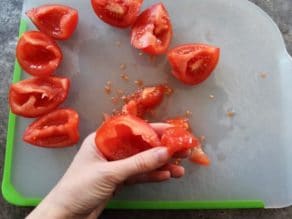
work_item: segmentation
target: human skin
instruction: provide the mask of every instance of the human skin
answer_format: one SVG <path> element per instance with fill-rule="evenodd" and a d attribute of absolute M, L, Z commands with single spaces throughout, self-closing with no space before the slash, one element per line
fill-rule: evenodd
<path fill-rule="evenodd" d="M 113 161 L 107 161 L 95 144 L 95 132 L 85 139 L 67 171 L 57 184 L 43 200 L 26 218 L 32 219 L 37 218 L 97 218 L 105 207 L 107 203 L 112 197 L 116 190 L 125 185 L 129 185 L 137 183 L 156 182 L 160 182 L 168 180 L 172 178 L 178 178 L 184 175 L 184 167 L 169 163 L 170 157 L 166 147 L 157 147 L 143 152 L 123 160 Z M 159 135 L 166 128 L 170 125 L 159 124 L 151 124 Z M 176 156 L 183 157 L 187 157 L 187 152 Z"/>

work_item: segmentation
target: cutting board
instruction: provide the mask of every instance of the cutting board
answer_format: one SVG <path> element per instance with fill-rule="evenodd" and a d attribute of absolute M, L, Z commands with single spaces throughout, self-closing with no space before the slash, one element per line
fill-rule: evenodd
<path fill-rule="evenodd" d="M 112 103 L 111 96 L 105 95 L 104 86 L 108 80 L 112 82 L 114 93 L 119 89 L 128 92 L 135 90 L 134 80 L 143 80 L 145 85 L 167 82 L 176 89 L 174 94 L 164 102 L 157 112 L 155 119 L 160 121 L 170 116 L 183 115 L 187 109 L 193 113 L 190 119 L 191 127 L 198 136 L 206 136 L 205 149 L 213 163 L 208 168 L 184 162 L 186 173 L 184 178 L 163 183 L 138 185 L 124 188 L 108 206 L 111 208 L 227 208 L 284 207 L 292 203 L 292 66 L 292 59 L 287 53 L 281 33 L 273 21 L 259 8 L 247 0 L 183 0 L 179 1 L 163 0 L 172 20 L 174 33 L 171 47 L 184 43 L 201 42 L 219 46 L 222 50 L 219 64 L 210 78 L 200 85 L 193 87 L 183 85 L 170 75 L 170 68 L 164 55 L 152 59 L 130 46 L 129 31 L 114 28 L 105 24 L 97 18 L 92 9 L 89 1 L 69 0 L 71 1 L 24 0 L 21 29 L 36 29 L 24 14 L 27 9 L 46 3 L 63 3 L 78 9 L 80 17 L 79 25 L 72 38 L 65 42 L 58 42 L 64 54 L 64 59 L 56 74 L 71 78 L 72 86 L 68 98 L 62 106 L 76 108 L 81 118 L 80 130 L 82 139 L 97 128 L 102 121 L 103 113 L 118 109 L 121 105 Z M 19 205 L 36 205 L 52 188 L 63 174 L 82 143 L 70 148 L 60 149 L 47 149 L 35 147 L 25 143 L 21 139 L 23 131 L 32 120 L 14 116 L 10 113 L 2 193 L 9 202 Z M 125 72 L 129 75 L 129 82 L 120 79 L 120 64 L 126 64 Z M 16 66 L 13 81 L 29 77 Z M 157 1 L 146 0 L 143 5 L 143 9 Z M 229 111 L 234 111 L 235 115 L 231 118 L 225 114 Z M 208 95 L 215 95 L 212 100 Z"/>

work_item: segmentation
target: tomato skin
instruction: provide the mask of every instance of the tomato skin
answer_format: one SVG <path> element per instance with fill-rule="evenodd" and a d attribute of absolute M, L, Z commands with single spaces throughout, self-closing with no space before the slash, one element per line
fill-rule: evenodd
<path fill-rule="evenodd" d="M 96 134 L 95 142 L 97 147 L 108 160 L 116 160 L 123 159 L 127 157 L 131 156 L 140 152 L 160 145 L 160 141 L 157 134 L 149 124 L 143 120 L 137 117 L 130 115 L 121 115 L 117 116 L 114 116 L 107 120 L 103 122 L 101 126 L 97 129 Z"/>
<path fill-rule="evenodd" d="M 161 143 L 162 145 L 167 147 L 170 154 L 171 155 L 172 155 L 177 152 L 183 151 L 199 146 L 200 143 L 199 143 L 198 139 L 189 132 L 184 128 L 178 127 L 172 127 L 167 129 L 166 129 L 162 135 L 161 139 Z"/>
<path fill-rule="evenodd" d="M 47 114 L 39 118 L 29 125 L 25 131 L 23 136 L 23 140 L 28 143 L 38 146 L 42 147 L 57 148 L 72 146 L 78 142 L 79 138 L 78 123 L 79 125 L 79 117 L 77 112 L 71 109 L 58 109 Z"/>
<path fill-rule="evenodd" d="M 164 54 L 169 46 L 172 38 L 172 26 L 169 15 L 166 9 L 162 3 L 157 4 L 153 5 L 141 13 L 134 24 L 132 28 L 131 37 L 131 43 L 135 48 L 140 49 L 149 54 L 154 55 Z"/>
<path fill-rule="evenodd" d="M 137 19 L 143 0 L 91 0 L 92 8 L 93 6 L 94 11 L 99 18 L 106 23 L 115 27 L 124 28 L 130 27 L 135 21 Z"/>
<path fill-rule="evenodd" d="M 196 163 L 200 165 L 206 166 L 210 165 L 210 160 L 207 155 L 202 149 L 200 145 L 199 147 L 193 148 L 192 153 L 189 159 L 191 160 L 189 161 Z"/>
<path fill-rule="evenodd" d="M 37 78 L 30 78 L 11 85 L 9 92 L 9 102 L 11 109 L 12 113 L 25 117 L 37 117 L 45 114 L 57 108 L 60 104 L 64 102 L 67 97 L 70 85 L 70 82 L 68 78 L 55 77 L 51 77 L 43 78 L 35 77 Z"/>
<path fill-rule="evenodd" d="M 188 85 L 196 85 L 206 80 L 210 75 L 217 65 L 219 60 L 220 53 L 220 49 L 209 45 L 203 44 L 186 44 L 174 48 L 167 53 L 167 57 L 170 64 L 172 68 L 172 74 L 179 80 L 184 83 Z"/>
<path fill-rule="evenodd" d="M 50 5 L 43 5 L 36 8 L 33 8 L 27 11 L 26 14 L 38 29 L 42 32 L 57 40 L 65 40 L 71 37 L 77 26 L 78 22 L 78 11 L 70 7 L 63 5 L 54 4 Z"/>
<path fill-rule="evenodd" d="M 63 57 L 62 53 L 60 49 L 53 39 L 41 32 L 37 31 L 28 31 L 23 34 L 19 40 L 16 49 L 16 56 L 19 63 L 23 70 L 30 74 L 34 76 L 38 76 L 42 77 L 51 75 L 56 69 L 60 64 Z"/>

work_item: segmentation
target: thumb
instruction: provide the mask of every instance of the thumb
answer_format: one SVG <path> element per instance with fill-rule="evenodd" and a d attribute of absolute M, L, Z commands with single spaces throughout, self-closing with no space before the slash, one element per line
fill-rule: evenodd
<path fill-rule="evenodd" d="M 155 147 L 155 148 L 145 151 L 128 158 L 121 160 L 112 162 L 113 167 L 118 171 L 119 171 L 122 176 L 124 180 L 131 176 L 139 174 L 148 172 L 156 169 L 162 166 L 167 163 L 167 162 L 170 158 L 170 156 L 166 147 Z"/>

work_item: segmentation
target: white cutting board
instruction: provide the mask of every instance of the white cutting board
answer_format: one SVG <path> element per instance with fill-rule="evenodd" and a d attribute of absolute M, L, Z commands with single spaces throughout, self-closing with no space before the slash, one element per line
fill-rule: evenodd
<path fill-rule="evenodd" d="M 205 148 L 212 161 L 211 167 L 202 167 L 185 162 L 186 175 L 181 179 L 159 184 L 139 185 L 124 189 L 116 198 L 120 200 L 170 200 L 174 201 L 229 200 L 259 199 L 265 202 L 266 207 L 282 207 L 292 204 L 292 60 L 287 52 L 280 32 L 272 20 L 259 8 L 247 0 L 184 0 L 178 1 L 162 0 L 168 10 L 173 24 L 174 36 L 170 47 L 184 43 L 201 42 L 216 45 L 221 48 L 221 56 L 219 64 L 212 76 L 205 82 L 195 87 L 184 86 L 170 76 L 170 69 L 164 56 L 158 58 L 152 63 L 146 55 L 140 56 L 138 51 L 130 46 L 128 30 L 115 29 L 105 24 L 97 18 L 91 7 L 90 1 L 70 0 L 49 1 L 45 0 L 25 0 L 23 11 L 45 3 L 63 3 L 78 9 L 80 18 L 77 30 L 70 40 L 59 43 L 65 56 L 57 75 L 65 75 L 71 79 L 72 85 L 69 97 L 63 106 L 70 106 L 79 112 L 81 119 L 80 131 L 82 139 L 96 128 L 102 121 L 102 112 L 110 112 L 116 107 L 104 92 L 104 86 L 108 80 L 112 81 L 114 89 L 120 88 L 129 92 L 135 89 L 133 81 L 142 78 L 147 85 L 168 81 L 175 89 L 175 94 L 161 105 L 158 115 L 159 120 L 184 113 L 187 109 L 192 111 L 191 126 L 198 136 L 205 135 L 207 140 Z M 27 197 L 43 197 L 51 189 L 67 168 L 79 146 L 65 149 L 45 149 L 31 146 L 22 142 L 21 137 L 25 128 L 32 120 L 17 118 L 13 163 L 12 182 L 18 192 Z M 130 82 L 125 82 L 120 79 L 120 64 L 126 64 Z M 233 119 L 225 115 L 228 110 L 234 110 L 236 114 Z M 144 0 L 143 9 L 157 1 L 151 0 Z M 260 75 L 263 71 L 268 76 L 264 79 Z M 29 29 L 36 29 L 29 21 Z M 212 100 L 208 98 L 210 94 L 216 97 Z M 116 44 L 117 40 L 121 43 L 120 48 Z M 28 77 L 24 73 L 23 78 Z"/>

